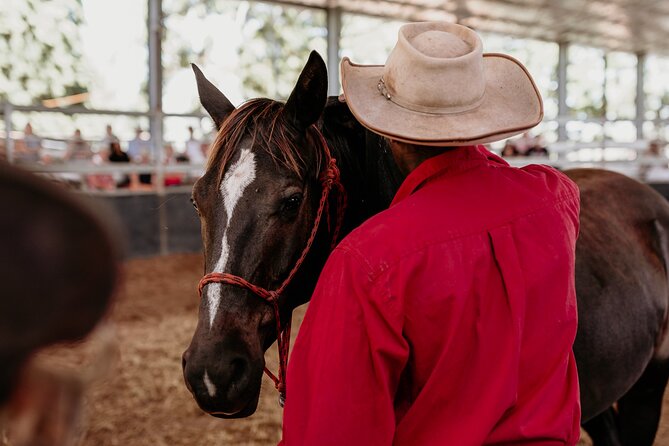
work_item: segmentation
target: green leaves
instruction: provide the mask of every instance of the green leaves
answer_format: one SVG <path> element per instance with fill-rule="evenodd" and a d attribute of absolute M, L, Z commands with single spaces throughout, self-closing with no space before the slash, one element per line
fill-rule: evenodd
<path fill-rule="evenodd" d="M 41 98 L 64 94 L 71 86 L 78 86 L 86 79 L 80 57 L 82 44 L 79 33 L 78 26 L 83 23 L 83 17 L 81 0 L 52 0 L 48 2 L 37 0 L 7 0 L 9 3 L 0 16 L 0 80 L 5 98 L 14 103 L 21 104 L 31 104 Z"/>

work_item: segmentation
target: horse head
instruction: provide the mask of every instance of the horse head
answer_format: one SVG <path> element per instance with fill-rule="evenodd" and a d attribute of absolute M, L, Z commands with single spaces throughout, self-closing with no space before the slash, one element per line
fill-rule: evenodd
<path fill-rule="evenodd" d="M 320 206 L 323 186 L 319 178 L 327 167 L 322 136 L 315 125 L 323 113 L 327 97 L 327 74 L 324 61 L 313 51 L 288 99 L 285 103 L 267 99 L 253 99 L 237 108 L 194 66 L 201 102 L 212 118 L 218 130 L 205 173 L 194 185 L 192 200 L 200 219 L 205 261 L 205 277 L 220 273 L 232 274 L 266 290 L 275 290 L 282 286 L 303 253 Z M 273 306 L 247 288 L 218 282 L 202 282 L 198 323 L 190 345 L 183 355 L 183 370 L 186 384 L 201 408 L 212 415 L 224 418 L 248 417 L 256 411 L 264 365 L 264 353 L 277 337 L 277 322 Z M 306 261 L 278 298 L 279 321 L 285 326 L 294 307 L 308 300 L 319 270 L 327 255 L 327 225 L 322 224 Z"/>

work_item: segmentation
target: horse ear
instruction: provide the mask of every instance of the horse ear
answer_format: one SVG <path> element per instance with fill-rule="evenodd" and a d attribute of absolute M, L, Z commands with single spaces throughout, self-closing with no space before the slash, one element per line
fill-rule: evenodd
<path fill-rule="evenodd" d="M 217 128 L 219 130 L 225 119 L 236 109 L 223 93 L 219 90 L 207 79 L 199 68 L 195 64 L 191 64 L 193 70 L 195 74 L 200 101 L 202 105 L 212 118 Z"/>
<path fill-rule="evenodd" d="M 328 82 L 326 65 L 322 58 L 316 51 L 312 51 L 307 62 L 300 75 L 296 85 L 286 103 L 284 111 L 300 130 L 304 130 L 317 121 L 323 112 L 327 98 L 327 92 Z"/>

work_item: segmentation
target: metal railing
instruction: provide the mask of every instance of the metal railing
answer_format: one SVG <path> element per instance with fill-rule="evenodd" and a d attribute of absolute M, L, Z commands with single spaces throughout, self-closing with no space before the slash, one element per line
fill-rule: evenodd
<path fill-rule="evenodd" d="M 204 165 L 192 164 L 166 165 L 163 161 L 163 153 L 165 142 L 161 135 L 152 135 L 150 142 L 151 148 L 154 155 L 152 163 L 131 163 L 127 164 L 121 163 L 87 164 L 60 162 L 52 164 L 26 163 L 21 166 L 39 173 L 70 173 L 89 174 L 122 173 L 153 174 L 157 179 L 154 185 L 157 194 L 165 194 L 174 189 L 164 187 L 164 174 L 175 173 L 189 173 L 204 169 Z M 121 116 L 143 118 L 150 119 L 158 114 L 160 119 L 171 117 L 194 118 L 204 118 L 208 116 L 200 113 L 154 113 L 138 111 L 91 109 L 79 106 L 62 108 L 58 107 L 51 108 L 37 105 L 22 106 L 4 102 L 0 111 L 3 115 L 5 130 L 4 140 L 5 146 L 4 156 L 10 164 L 14 162 L 16 153 L 16 139 L 11 135 L 14 131 L 12 117 L 14 113 L 56 113 L 71 116 L 78 115 Z M 67 143 L 64 139 L 52 138 L 43 138 L 43 141 Z"/>
<path fill-rule="evenodd" d="M 637 178 L 645 181 L 644 173 L 653 168 L 669 168 L 669 159 L 662 157 L 653 157 L 644 155 L 648 142 L 643 140 L 633 142 L 621 143 L 605 139 L 601 141 L 589 142 L 560 141 L 547 145 L 550 157 L 523 157 L 507 158 L 511 165 L 520 166 L 532 163 L 540 163 L 563 169 L 582 167 L 595 167 L 616 170 L 638 171 Z M 204 172 L 204 166 L 200 164 L 164 164 L 163 159 L 164 141 L 152 136 L 151 141 L 153 151 L 155 155 L 152 163 L 121 163 L 87 164 L 62 162 L 51 164 L 26 164 L 22 166 L 41 174 L 79 174 L 84 175 L 107 174 L 150 174 L 155 176 L 154 191 L 159 195 L 164 195 L 173 191 L 183 191 L 185 188 L 166 187 L 164 181 L 166 174 L 177 174 L 192 175 L 194 171 Z M 12 114 L 16 112 L 29 113 L 58 113 L 72 116 L 82 114 L 108 116 L 122 116 L 144 118 L 150 118 L 156 114 L 151 112 L 90 109 L 82 107 L 50 108 L 42 106 L 19 106 L 4 102 L 0 112 L 4 115 L 5 131 L 5 156 L 10 163 L 14 160 L 15 150 L 15 140 L 12 136 Z M 585 161 L 575 161 L 567 159 L 567 153 L 582 149 L 601 149 L 603 154 L 606 150 L 617 149 L 628 149 L 636 153 L 632 160 L 608 160 L 602 155 L 600 159 Z M 207 116 L 199 113 L 160 113 L 159 117 L 203 118 Z M 127 194 L 128 190 L 118 190 L 118 194 Z M 114 191 L 103 191 L 107 194 L 114 194 Z M 64 141 L 46 138 L 45 140 Z M 569 119 L 574 122 L 579 119 Z"/>

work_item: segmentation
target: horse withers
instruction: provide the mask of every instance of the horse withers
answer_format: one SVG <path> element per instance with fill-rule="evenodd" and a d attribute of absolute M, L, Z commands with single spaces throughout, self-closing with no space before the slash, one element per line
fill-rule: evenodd
<path fill-rule="evenodd" d="M 326 101 L 327 75 L 323 60 L 313 52 L 286 104 L 268 99 L 253 99 L 237 109 L 195 68 L 201 101 L 219 129 L 204 177 L 195 184 L 192 198 L 200 216 L 205 250 L 205 273 L 231 273 L 269 290 L 276 288 L 288 274 L 302 252 L 316 216 L 323 154 L 315 134 L 321 131 L 339 167 L 349 203 L 344 219 L 344 234 L 387 206 L 403 179 L 384 140 L 358 125 L 345 104 L 332 97 Z M 659 418 L 662 394 L 667 380 L 665 329 L 668 305 L 666 235 L 669 224 L 669 204 L 650 188 L 618 174 L 592 169 L 566 172 L 582 189 L 581 235 L 577 245 L 576 278 L 580 325 L 574 348 L 581 382 L 584 426 L 597 445 L 651 445 Z M 264 361 L 263 353 L 278 336 L 272 307 L 248 289 L 212 282 L 203 288 L 197 328 L 182 361 L 186 383 L 201 408 L 213 415 L 228 418 L 249 416 L 256 410 Z M 322 224 L 313 247 L 291 285 L 279 296 L 280 322 L 285 325 L 293 309 L 308 300 L 328 254 L 332 228 Z M 337 208 L 332 199 L 330 209 Z"/>

